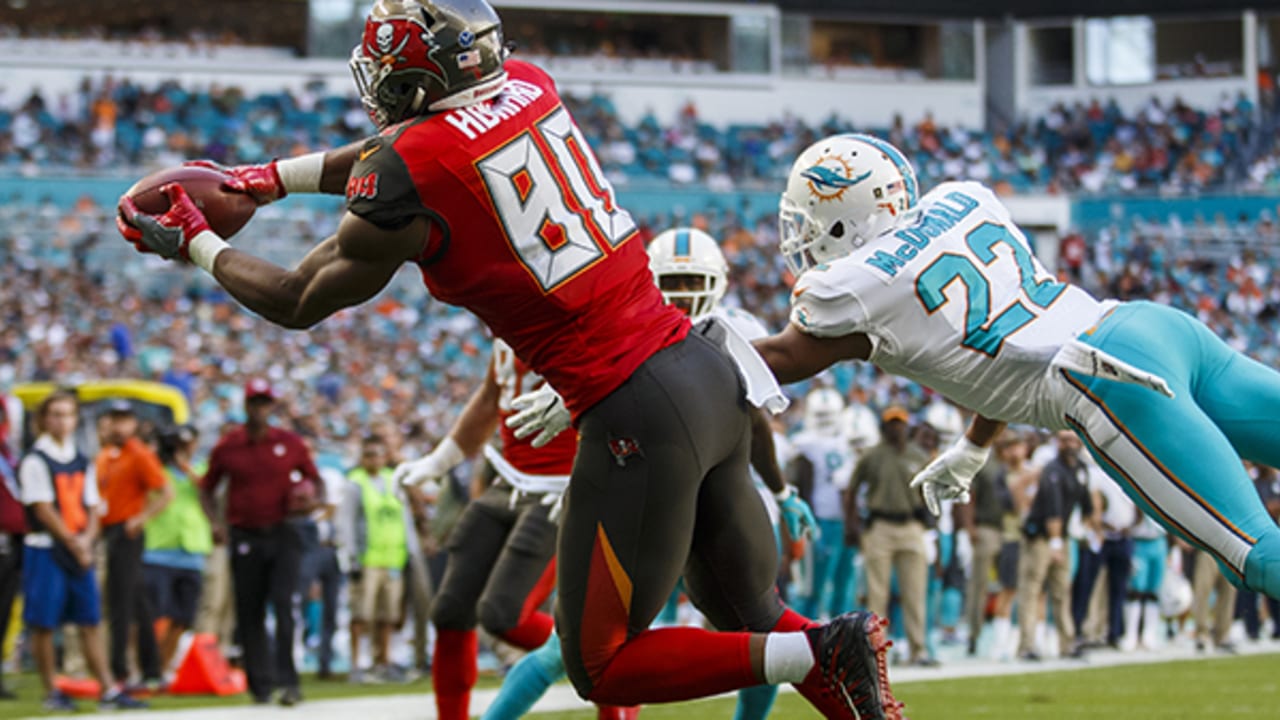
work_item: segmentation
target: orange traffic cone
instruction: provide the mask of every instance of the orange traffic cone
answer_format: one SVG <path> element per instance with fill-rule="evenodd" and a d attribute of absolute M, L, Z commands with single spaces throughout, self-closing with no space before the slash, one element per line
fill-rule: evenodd
<path fill-rule="evenodd" d="M 56 689 L 73 698 L 80 699 L 96 699 L 100 696 L 102 688 L 99 682 L 93 678 L 73 678 L 59 675 L 55 679 L 54 685 Z"/>
<path fill-rule="evenodd" d="M 244 672 L 231 668 L 219 650 L 216 636 L 212 634 L 197 634 L 168 689 L 170 694 L 215 694 L 221 696 L 241 693 L 245 691 L 247 685 Z"/>

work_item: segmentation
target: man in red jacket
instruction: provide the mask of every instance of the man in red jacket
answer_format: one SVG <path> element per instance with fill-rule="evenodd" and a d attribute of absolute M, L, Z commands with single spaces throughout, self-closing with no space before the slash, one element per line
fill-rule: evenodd
<path fill-rule="evenodd" d="M 313 509 L 297 505 L 298 488 L 309 481 L 323 500 L 324 485 L 301 436 L 270 424 L 277 394 L 267 380 L 255 377 L 245 384 L 246 423 L 226 433 L 214 448 L 203 480 L 201 498 L 213 527 L 215 542 L 229 542 L 237 623 L 249 688 L 255 703 L 268 703 L 275 689 L 283 688 L 278 702 L 288 707 L 302 701 L 293 657 L 294 633 L 293 598 L 301 556 L 301 536 L 287 518 L 292 513 Z M 267 601 L 276 609 L 274 647 L 268 641 L 265 626 Z M 225 518 L 217 514 L 215 497 L 220 485 L 227 484 Z"/>

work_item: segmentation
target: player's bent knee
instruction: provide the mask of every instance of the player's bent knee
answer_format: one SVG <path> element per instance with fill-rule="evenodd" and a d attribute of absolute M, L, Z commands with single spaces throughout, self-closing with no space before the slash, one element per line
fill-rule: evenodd
<path fill-rule="evenodd" d="M 578 639 L 570 634 L 562 635 L 561 653 L 564 669 L 579 696 L 584 699 L 599 702 L 600 698 L 596 694 L 597 686 L 609 665 L 616 656 L 625 641 L 620 638 L 615 642 L 597 643 L 590 647 L 583 647 L 579 650 Z"/>
<path fill-rule="evenodd" d="M 481 599 L 477 612 L 478 622 L 490 635 L 501 636 L 518 625 L 520 621 L 521 608 L 518 603 L 485 597 Z"/>
<path fill-rule="evenodd" d="M 430 614 L 432 623 L 438 628 L 448 630 L 469 630 L 475 627 L 477 619 L 474 606 L 448 594 L 437 595 L 432 605 Z"/>

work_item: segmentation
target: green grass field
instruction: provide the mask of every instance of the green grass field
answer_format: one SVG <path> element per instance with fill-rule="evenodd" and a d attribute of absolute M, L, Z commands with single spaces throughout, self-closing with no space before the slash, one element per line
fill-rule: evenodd
<path fill-rule="evenodd" d="M 895 686 L 912 720 L 966 720 L 970 719 L 1029 720 L 1183 720 L 1230 717 L 1269 720 L 1280 718 L 1280 653 L 1234 658 L 1136 665 L 1024 675 L 1012 675 L 929 682 L 902 683 Z M 430 692 L 426 679 L 407 685 L 352 686 L 342 682 L 322 683 L 306 678 L 302 688 L 309 703 L 326 699 Z M 731 719 L 735 702 L 730 698 L 682 704 L 646 707 L 640 716 L 648 720 Z M 0 703 L 0 718 L 41 717 L 37 683 L 32 675 L 18 677 L 21 701 Z M 245 697 L 227 699 L 158 697 L 153 702 L 154 708 L 171 710 L 222 705 L 246 706 Z M 774 720 L 798 720 L 818 717 L 797 694 L 781 694 L 770 719 Z M 537 720 L 589 720 L 595 717 L 592 711 L 536 714 Z M 481 687 L 495 687 L 497 678 L 481 678 Z M 93 703 L 81 702 L 82 712 L 96 709 Z"/>
<path fill-rule="evenodd" d="M 965 720 L 973 718 L 1008 720 L 1182 720 L 1231 717 L 1263 720 L 1280 718 L 1280 654 L 1236 658 L 1126 666 L 1062 672 L 900 684 L 894 691 L 906 704 L 910 720 Z M 707 718 L 732 719 L 735 701 L 729 699 L 645 708 L 640 717 L 646 720 L 679 720 Z M 770 720 L 795 720 L 819 717 L 797 694 L 780 695 Z M 538 714 L 538 720 L 587 720 L 595 716 L 591 711 Z"/>

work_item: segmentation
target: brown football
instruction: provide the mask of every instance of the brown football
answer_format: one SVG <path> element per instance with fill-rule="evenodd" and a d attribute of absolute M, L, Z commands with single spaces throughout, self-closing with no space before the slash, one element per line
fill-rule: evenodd
<path fill-rule="evenodd" d="M 223 238 L 229 238 L 241 229 L 251 218 L 257 207 L 256 203 L 246 194 L 225 191 L 221 186 L 229 177 L 220 171 L 197 166 L 179 166 L 158 171 L 139 180 L 126 193 L 143 213 L 161 214 L 169 209 L 169 201 L 159 188 L 174 182 L 181 185 L 207 219 L 212 230 Z"/>

